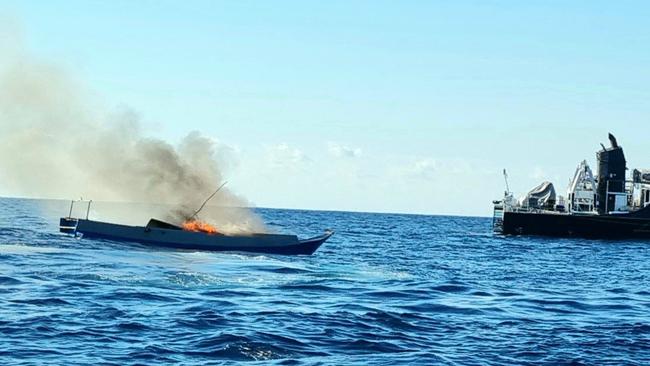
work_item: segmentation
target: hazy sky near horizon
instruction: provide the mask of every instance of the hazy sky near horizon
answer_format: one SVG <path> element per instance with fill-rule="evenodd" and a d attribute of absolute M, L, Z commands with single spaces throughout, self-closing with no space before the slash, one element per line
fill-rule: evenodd
<path fill-rule="evenodd" d="M 485 1 L 3 1 L 0 6 L 1 39 L 38 59 L 59 66 L 86 87 L 89 93 L 111 109 L 129 108 L 137 112 L 147 134 L 175 143 L 193 129 L 217 140 L 227 152 L 226 174 L 230 188 L 258 206 L 316 209 L 474 215 L 489 215 L 492 200 L 501 197 L 503 189 L 502 168 L 508 168 L 512 190 L 521 194 L 543 180 L 552 180 L 562 194 L 579 161 L 586 159 L 593 165 L 600 142 L 607 143 L 607 132 L 613 132 L 625 150 L 630 167 L 650 167 L 648 139 L 650 135 L 650 3 L 645 1 Z"/>

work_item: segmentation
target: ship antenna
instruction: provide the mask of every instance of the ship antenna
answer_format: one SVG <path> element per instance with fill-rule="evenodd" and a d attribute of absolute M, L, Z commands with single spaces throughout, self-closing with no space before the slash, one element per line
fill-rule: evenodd
<path fill-rule="evenodd" d="M 503 173 L 506 187 L 506 194 L 510 193 L 508 181 L 508 177 L 506 169 L 503 169 Z"/>
<path fill-rule="evenodd" d="M 217 190 L 210 195 L 203 203 L 199 208 L 198 210 L 194 212 L 194 213 L 190 218 L 190 220 L 193 220 L 204 207 L 210 199 L 212 199 L 227 183 L 227 181 L 224 181 L 217 189 Z"/>

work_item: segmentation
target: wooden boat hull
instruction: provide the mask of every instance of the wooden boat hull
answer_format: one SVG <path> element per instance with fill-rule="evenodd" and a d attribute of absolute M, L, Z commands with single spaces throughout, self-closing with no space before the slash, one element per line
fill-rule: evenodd
<path fill-rule="evenodd" d="M 102 222 L 84 219 L 60 218 L 60 232 L 77 235 L 87 238 L 107 239 L 117 241 L 133 242 L 158 247 L 191 250 L 242 252 L 291 255 L 312 255 L 334 232 L 329 231 L 322 235 L 311 239 L 300 240 L 294 235 L 266 234 L 234 235 L 211 234 L 151 226 L 132 226 Z"/>

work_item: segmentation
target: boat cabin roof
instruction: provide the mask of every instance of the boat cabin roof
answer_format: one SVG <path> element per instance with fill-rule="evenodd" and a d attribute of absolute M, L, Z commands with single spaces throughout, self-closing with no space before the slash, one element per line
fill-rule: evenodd
<path fill-rule="evenodd" d="M 151 218 L 147 225 L 145 226 L 148 228 L 155 228 L 173 230 L 182 230 L 182 228 L 176 225 L 171 224 L 154 218 Z"/>

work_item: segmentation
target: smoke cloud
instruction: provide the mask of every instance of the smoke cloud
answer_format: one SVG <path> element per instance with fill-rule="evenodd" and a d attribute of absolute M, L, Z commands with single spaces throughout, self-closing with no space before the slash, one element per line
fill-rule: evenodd
<path fill-rule="evenodd" d="M 164 213 L 152 213 L 178 224 L 187 219 L 224 180 L 219 162 L 225 147 L 198 132 L 191 132 L 176 145 L 147 136 L 137 114 L 129 109 L 111 114 L 91 97 L 85 87 L 62 69 L 23 57 L 0 66 L 0 188 L 12 194 L 43 198 L 73 198 L 81 196 L 98 200 L 170 204 L 173 208 Z M 211 207 L 201 212 L 201 219 L 211 222 L 226 232 L 266 231 L 262 221 L 247 208 L 248 203 L 224 187 L 210 202 Z M 215 206 L 230 208 L 215 209 Z"/>

